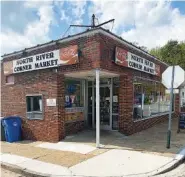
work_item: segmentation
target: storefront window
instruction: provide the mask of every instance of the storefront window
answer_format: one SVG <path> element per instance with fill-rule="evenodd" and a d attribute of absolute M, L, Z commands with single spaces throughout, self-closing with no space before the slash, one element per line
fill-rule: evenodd
<path fill-rule="evenodd" d="M 166 88 L 160 83 L 155 81 L 139 78 L 135 78 L 134 81 L 134 99 L 133 118 L 135 119 L 139 119 L 151 117 L 155 115 L 156 115 L 167 112 L 169 111 L 170 99 L 170 95 L 167 91 L 166 93 Z M 174 105 L 173 103 L 173 107 L 174 109 Z"/>
<path fill-rule="evenodd" d="M 84 105 L 84 92 L 83 81 L 81 80 L 74 80 L 66 79 L 65 82 L 65 108 L 66 108 L 83 107 Z"/>

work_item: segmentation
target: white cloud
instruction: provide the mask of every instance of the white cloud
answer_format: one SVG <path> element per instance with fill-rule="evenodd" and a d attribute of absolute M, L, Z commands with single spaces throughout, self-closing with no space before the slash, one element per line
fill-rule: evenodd
<path fill-rule="evenodd" d="M 85 13 L 87 2 L 86 0 L 68 0 L 70 1 L 65 1 L 65 5 L 63 1 L 62 2 L 58 2 L 57 5 L 60 9 L 59 10 L 60 16 L 60 20 L 66 22 L 68 26 L 73 24 L 74 25 L 79 25 L 84 24 L 83 19 L 83 15 L 84 17 Z M 72 27 L 70 29 L 66 35 L 77 33 L 85 29 L 80 28 L 76 28 Z M 63 37 L 63 33 L 62 36 L 60 37 Z"/>
<path fill-rule="evenodd" d="M 25 8 L 35 8 L 35 9 L 37 13 L 38 19 L 28 24 L 25 28 L 23 33 L 22 34 L 13 30 L 8 28 L 5 30 L 1 31 L 0 37 L 1 39 L 1 50 L 3 53 L 8 53 L 13 51 L 22 49 L 41 43 L 45 42 L 49 40 L 49 36 L 48 36 L 50 28 L 50 26 L 54 20 L 53 8 L 51 4 L 42 2 L 42 4 L 35 4 L 30 2 L 26 2 L 25 4 Z"/>
<path fill-rule="evenodd" d="M 24 6 L 26 8 L 36 8 L 36 9 L 44 5 L 51 5 L 52 1 L 46 0 L 38 0 L 40 1 L 34 0 L 27 0 L 29 1 L 25 1 Z"/>
<path fill-rule="evenodd" d="M 65 32 L 66 25 L 75 24 L 89 24 L 93 13 L 98 17 L 99 23 L 106 21 L 113 18 L 115 19 L 113 32 L 114 32 L 131 42 L 138 42 L 140 46 L 145 46 L 148 48 L 164 45 L 169 39 L 185 40 L 185 15 L 181 14 L 178 9 L 172 9 L 170 2 L 165 1 L 103 1 L 93 0 L 93 5 L 91 6 L 85 1 L 36 1 L 23 1 L 21 7 L 17 1 L 15 7 L 8 5 L 4 9 L 2 17 L 3 21 L 2 30 L 0 34 L 1 42 L 1 50 L 3 53 L 7 53 L 35 45 L 50 40 L 49 34 L 51 33 L 51 25 L 58 25 L 61 31 Z M 85 30 L 81 28 L 72 28 L 69 34 L 71 34 Z M 111 24 L 103 26 L 111 29 L 112 23 Z M 88 16 L 90 21 L 84 21 Z M 56 33 L 53 29 L 52 34 Z M 10 11 L 6 10 L 10 8 Z"/>
<path fill-rule="evenodd" d="M 73 7 L 72 12 L 77 18 L 78 16 L 78 21 L 82 16 L 83 14 L 84 16 L 85 11 L 86 1 L 75 1 L 71 3 Z"/>
<path fill-rule="evenodd" d="M 65 21 L 69 24 L 70 24 L 70 20 L 69 16 L 67 16 L 65 11 L 63 10 L 62 9 L 61 14 L 60 20 L 64 20 Z"/>
<path fill-rule="evenodd" d="M 117 2 L 110 1 L 106 2 L 100 1 L 94 1 L 94 7 L 90 9 L 89 13 L 97 12 L 101 22 L 106 21 L 112 18 L 115 18 L 114 32 L 118 33 L 122 28 L 122 32 L 118 35 L 120 35 L 125 39 L 131 42 L 138 42 L 140 46 L 145 46 L 150 49 L 151 48 L 164 45 L 169 39 L 185 40 L 185 15 L 180 14 L 179 9 L 172 9 L 170 2 L 158 1 L 115 1 Z"/>

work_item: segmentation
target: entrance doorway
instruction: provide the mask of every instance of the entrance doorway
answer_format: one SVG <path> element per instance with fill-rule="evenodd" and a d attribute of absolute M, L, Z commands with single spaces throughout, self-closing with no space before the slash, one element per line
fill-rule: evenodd
<path fill-rule="evenodd" d="M 100 128 L 104 130 L 112 130 L 112 89 L 112 79 L 104 79 L 100 81 Z M 89 83 L 88 81 L 88 123 L 89 127 L 94 128 L 96 127 L 96 99 L 95 83 L 90 81 Z"/>

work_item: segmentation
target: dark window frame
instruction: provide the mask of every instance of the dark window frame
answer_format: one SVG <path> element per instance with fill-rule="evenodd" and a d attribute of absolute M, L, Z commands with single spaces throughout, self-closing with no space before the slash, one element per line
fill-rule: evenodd
<path fill-rule="evenodd" d="M 43 107 L 44 109 L 43 102 L 43 95 L 41 94 L 30 94 L 26 95 L 26 111 L 27 117 L 29 120 L 33 120 L 35 119 L 39 120 L 43 120 L 43 111 L 44 113 Z M 34 98 L 36 97 L 40 97 L 42 102 L 41 109 L 42 110 L 34 110 Z M 30 106 L 30 110 L 28 110 L 28 99 L 29 97 L 31 102 Z"/>

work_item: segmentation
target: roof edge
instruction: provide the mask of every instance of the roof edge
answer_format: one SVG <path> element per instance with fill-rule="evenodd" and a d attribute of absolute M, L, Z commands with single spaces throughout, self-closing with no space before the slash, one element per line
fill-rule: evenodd
<path fill-rule="evenodd" d="M 59 43 L 69 41 L 74 39 L 72 38 L 77 38 L 81 36 L 85 36 L 86 34 L 90 32 L 92 33 L 96 33 L 98 32 L 94 32 L 98 29 L 99 29 L 101 28 L 97 28 L 95 29 L 87 30 L 83 32 L 72 35 L 66 36 L 68 37 L 57 39 L 58 40 L 53 40 L 49 42 L 41 44 L 38 44 L 38 45 L 27 48 L 17 51 L 11 53 L 5 54 L 1 56 L 3 59 L 6 58 L 16 55 L 17 55 L 23 52 L 24 51 L 28 52 L 32 51 L 36 49 L 43 48 L 51 45 L 55 45 L 58 41 Z"/>
<path fill-rule="evenodd" d="M 160 62 L 161 63 L 165 64 L 163 65 L 170 66 L 168 64 L 162 61 L 156 57 L 147 52 L 133 44 L 125 40 L 121 37 L 120 37 L 113 33 L 108 30 L 101 28 L 102 30 L 112 36 L 115 36 L 113 37 L 117 39 L 115 40 L 118 40 L 128 46 L 146 55 L 153 58 L 154 59 Z"/>
<path fill-rule="evenodd" d="M 88 34 L 89 36 L 90 34 L 93 35 L 99 33 L 101 33 L 117 40 L 125 45 L 134 49 L 138 51 L 139 52 L 143 53 L 143 54 L 153 58 L 155 60 L 160 61 L 158 62 L 165 64 L 163 65 L 169 66 L 168 64 L 162 61 L 156 57 L 147 52 L 133 44 L 125 40 L 121 37 L 120 37 L 106 29 L 100 27 L 95 29 L 87 30 L 85 31 L 74 35 L 68 36 L 64 38 L 56 40 L 53 40 L 49 42 L 39 45 L 34 46 L 32 47 L 26 48 L 22 50 L 7 54 L 2 55 L 1 57 L 4 58 L 1 60 L 3 60 L 9 57 L 20 54 L 24 51 L 28 52 L 32 51 L 36 49 L 43 48 L 51 45 L 55 45 L 57 43 L 61 43 L 76 39 L 77 38 L 85 36 Z"/>

